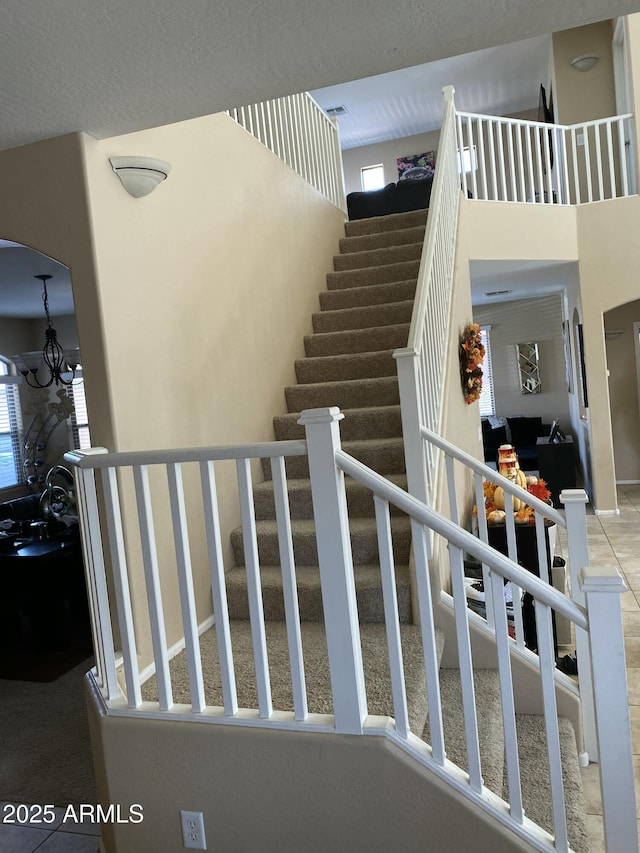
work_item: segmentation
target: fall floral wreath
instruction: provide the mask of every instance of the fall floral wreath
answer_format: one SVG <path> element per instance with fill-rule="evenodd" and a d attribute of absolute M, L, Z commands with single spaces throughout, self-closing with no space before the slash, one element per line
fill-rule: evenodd
<path fill-rule="evenodd" d="M 483 372 L 481 366 L 484 360 L 485 352 L 479 324 L 467 323 L 460 339 L 460 359 L 462 384 L 465 401 L 468 405 L 479 399 L 481 394 Z"/>

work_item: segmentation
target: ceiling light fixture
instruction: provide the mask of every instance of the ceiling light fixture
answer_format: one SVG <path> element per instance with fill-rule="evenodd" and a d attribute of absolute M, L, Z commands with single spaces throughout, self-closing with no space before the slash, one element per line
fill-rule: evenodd
<path fill-rule="evenodd" d="M 586 72 L 592 69 L 599 60 L 599 55 L 592 53 L 576 56 L 570 62 L 571 66 L 575 69 L 582 72 Z"/>
<path fill-rule="evenodd" d="M 12 357 L 17 369 L 25 378 L 28 385 L 35 388 L 46 388 L 53 384 L 57 385 L 71 385 L 75 376 L 75 372 L 79 363 L 79 349 L 63 349 L 57 339 L 57 332 L 53 327 L 49 311 L 47 287 L 47 281 L 53 277 L 48 274 L 40 274 L 33 277 L 43 282 L 43 302 L 46 319 L 45 342 L 43 350 L 23 353 Z M 43 361 L 49 371 L 49 376 L 47 382 L 41 382 L 37 375 Z M 63 378 L 62 374 L 71 372 L 71 377 L 67 379 Z"/>
<path fill-rule="evenodd" d="M 136 198 L 145 196 L 152 192 L 158 184 L 165 180 L 171 170 L 171 164 L 165 161 L 148 157 L 138 157 L 121 156 L 109 158 L 114 171 L 129 194 Z"/>

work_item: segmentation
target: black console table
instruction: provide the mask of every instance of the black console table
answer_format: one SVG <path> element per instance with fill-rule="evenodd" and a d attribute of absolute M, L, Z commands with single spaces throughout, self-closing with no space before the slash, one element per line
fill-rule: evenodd
<path fill-rule="evenodd" d="M 546 482 L 551 494 L 554 507 L 561 507 L 559 496 L 562 490 L 575 488 L 576 482 L 575 460 L 573 438 L 568 435 L 563 442 L 550 444 L 547 437 L 539 437 L 537 441 L 538 463 L 539 476 Z"/>

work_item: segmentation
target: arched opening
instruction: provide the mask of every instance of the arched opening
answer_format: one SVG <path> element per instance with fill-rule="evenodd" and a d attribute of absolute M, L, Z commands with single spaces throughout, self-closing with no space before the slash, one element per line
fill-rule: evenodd
<path fill-rule="evenodd" d="M 616 483 L 619 490 L 629 486 L 640 488 L 640 448 L 637 443 L 640 432 L 640 299 L 628 302 L 604 313 L 603 317 L 609 382 L 609 393 Z"/>

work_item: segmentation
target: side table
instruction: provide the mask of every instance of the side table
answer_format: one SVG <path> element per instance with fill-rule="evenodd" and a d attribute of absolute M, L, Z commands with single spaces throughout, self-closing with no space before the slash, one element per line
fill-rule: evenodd
<path fill-rule="evenodd" d="M 538 467 L 540 479 L 544 479 L 551 493 L 551 497 L 554 507 L 560 507 L 559 495 L 563 489 L 575 488 L 576 483 L 575 457 L 573 439 L 570 435 L 563 442 L 550 444 L 547 437 L 538 437 L 536 445 L 538 456 Z"/>

